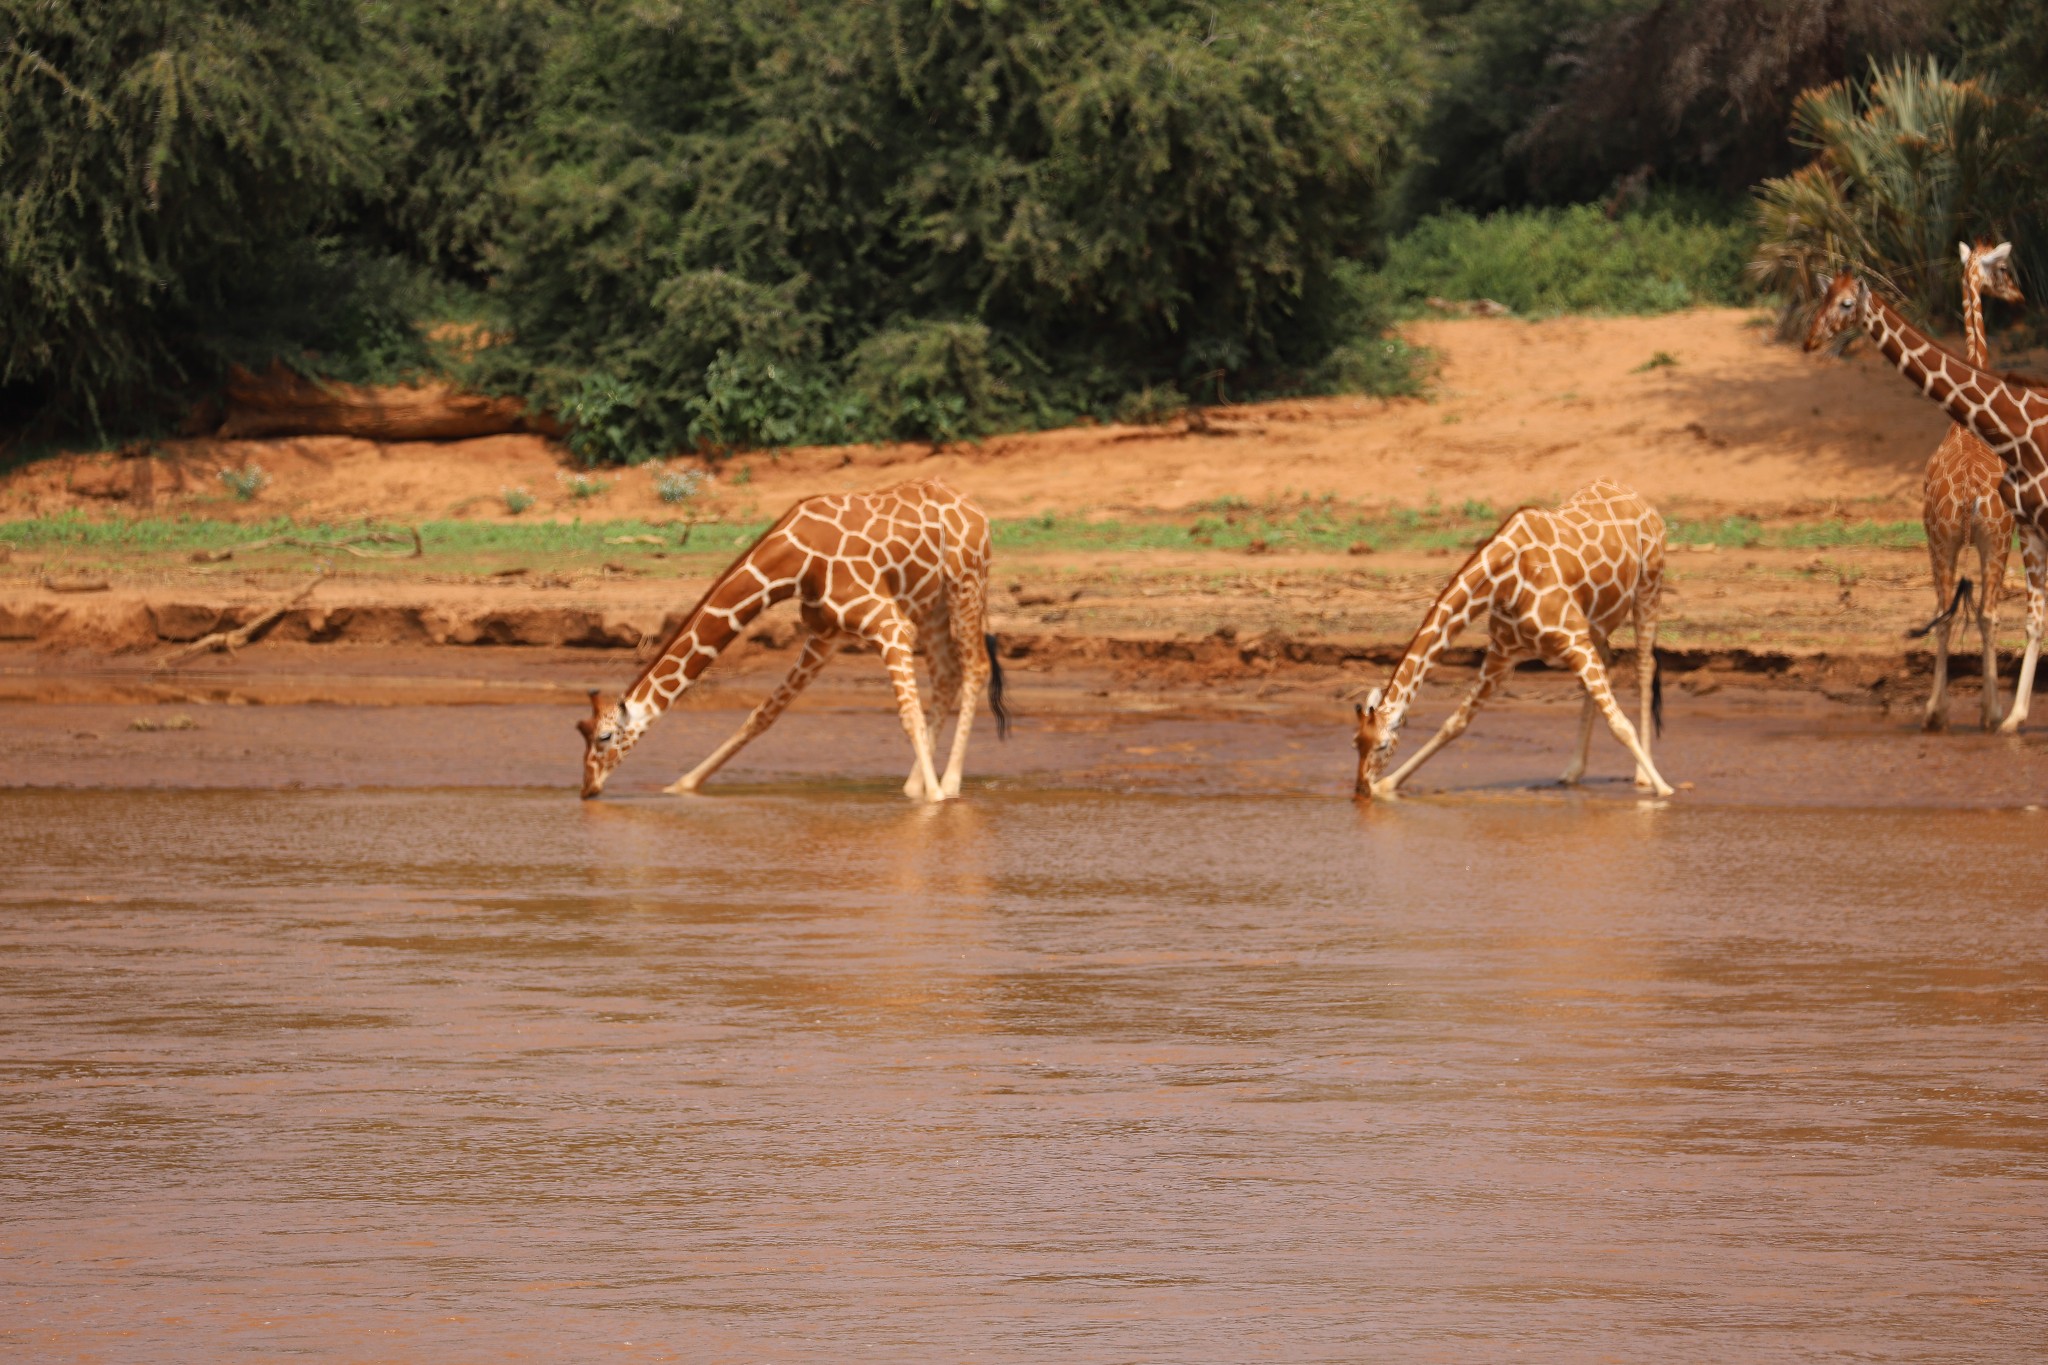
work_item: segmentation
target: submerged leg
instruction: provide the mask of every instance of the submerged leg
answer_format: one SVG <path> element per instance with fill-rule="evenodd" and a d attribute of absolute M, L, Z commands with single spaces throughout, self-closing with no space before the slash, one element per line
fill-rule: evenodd
<path fill-rule="evenodd" d="M 817 675 L 829 660 L 837 637 L 835 633 L 812 633 L 807 635 L 798 660 L 782 683 L 752 711 L 739 729 L 699 764 L 663 791 L 671 794 L 691 794 L 754 738 L 771 726 L 792 701 Z"/>
<path fill-rule="evenodd" d="M 927 712 L 927 745 L 935 761 L 946 724 L 957 710 L 959 665 L 950 635 L 943 627 L 936 628 L 928 624 L 919 637 L 924 650 L 931 687 L 930 703 Z M 914 765 L 904 785 L 904 793 L 914 799 L 922 796 L 922 772 Z"/>
<path fill-rule="evenodd" d="M 897 697 L 900 719 L 914 751 L 916 790 L 906 783 L 905 792 L 915 798 L 932 804 L 946 799 L 933 764 L 931 746 L 916 679 L 913 629 L 898 609 L 891 607 L 863 632 L 879 645 Z"/>
<path fill-rule="evenodd" d="M 1646 754 L 1652 751 L 1653 737 L 1661 724 L 1657 657 L 1655 646 L 1657 623 L 1653 615 L 1639 605 L 1635 621 L 1636 659 L 1639 688 L 1639 736 Z M 1654 772 L 1639 762 L 1634 778 L 1635 786 L 1653 790 L 1656 784 Z"/>
<path fill-rule="evenodd" d="M 1591 739 L 1596 711 L 1589 694 L 1582 707 L 1577 742 L 1572 759 L 1559 780 L 1562 785 L 1576 785 L 1582 778 L 1589 761 Z M 1596 645 L 1604 664 L 1611 662 L 1611 656 L 1603 640 Z"/>
<path fill-rule="evenodd" d="M 1613 733 L 1635 758 L 1640 770 L 1648 774 L 1650 787 L 1662 798 L 1674 794 L 1674 789 L 1661 777 L 1635 730 L 1615 700 L 1606 671 L 1589 640 L 1582 638 L 1556 652 L 1556 657 L 1576 672 L 1589 695 L 1606 718 Z"/>
<path fill-rule="evenodd" d="M 2026 647 L 2012 705 L 2000 726 L 2000 733 L 2017 733 L 2024 724 L 2029 711 L 2044 627 L 2048 625 L 2048 539 L 2029 525 L 2021 527 L 2021 548 L 2026 577 L 2027 608 Z"/>
<path fill-rule="evenodd" d="M 1513 667 L 1514 657 L 1496 647 L 1490 647 L 1482 662 L 1480 677 L 1476 685 L 1438 731 L 1403 764 L 1390 775 L 1380 780 L 1373 788 L 1374 797 L 1393 797 L 1402 783 L 1430 757 L 1465 731 L 1478 707 L 1504 680 Z"/>

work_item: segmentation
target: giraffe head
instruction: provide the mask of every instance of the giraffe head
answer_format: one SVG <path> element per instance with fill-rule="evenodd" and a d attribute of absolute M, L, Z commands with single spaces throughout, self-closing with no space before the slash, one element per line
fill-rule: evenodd
<path fill-rule="evenodd" d="M 576 723 L 586 742 L 583 766 L 581 797 L 587 800 L 599 795 L 610 773 L 619 763 L 637 736 L 628 723 L 629 717 L 624 699 L 608 709 L 602 705 L 599 692 L 594 689 L 588 693 L 593 714 Z"/>
<path fill-rule="evenodd" d="M 1869 292 L 1868 287 L 1854 270 L 1845 268 L 1835 276 L 1823 294 L 1804 342 L 1804 349 L 1809 352 L 1818 350 L 1861 321 Z"/>
<path fill-rule="evenodd" d="M 1374 687 L 1356 707 L 1357 729 L 1355 744 L 1359 756 L 1355 792 L 1358 799 L 1369 801 L 1373 798 L 1375 784 L 1381 779 L 1398 737 L 1399 717 L 1389 713 L 1394 709 L 1383 705 L 1384 695 L 1382 689 Z"/>
<path fill-rule="evenodd" d="M 2024 296 L 2012 272 L 2010 256 L 2012 245 L 2009 241 L 1992 246 L 1958 243 L 1963 269 L 1967 279 L 1973 279 L 1979 292 L 2009 303 L 2024 303 Z"/>

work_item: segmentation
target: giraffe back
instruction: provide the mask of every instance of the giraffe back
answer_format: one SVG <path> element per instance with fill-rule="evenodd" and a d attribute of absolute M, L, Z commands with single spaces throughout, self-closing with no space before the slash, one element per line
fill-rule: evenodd
<path fill-rule="evenodd" d="M 1579 491 L 1556 509 L 1526 508 L 1511 517 L 1494 539 L 1501 548 L 1493 553 L 1503 573 L 1512 579 L 1513 618 L 1554 626 L 1558 595 L 1567 596 L 1597 633 L 1603 637 L 1630 620 L 1640 598 L 1653 609 L 1660 593 L 1666 529 L 1662 518 L 1637 492 L 1604 478 Z"/>

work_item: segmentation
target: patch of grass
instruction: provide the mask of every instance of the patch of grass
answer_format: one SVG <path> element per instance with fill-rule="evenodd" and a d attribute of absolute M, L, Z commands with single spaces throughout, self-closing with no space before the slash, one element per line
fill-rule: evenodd
<path fill-rule="evenodd" d="M 1643 373 L 1666 367 L 1675 367 L 1680 363 L 1677 357 L 1661 349 L 1654 352 L 1651 357 L 1642 364 L 1633 368 L 1632 373 Z"/>
<path fill-rule="evenodd" d="M 1342 554 L 1358 543 L 1376 551 L 1465 551 L 1497 528 L 1502 513 L 1487 502 L 1470 498 L 1455 506 L 1395 507 L 1368 513 L 1323 499 L 1255 506 L 1241 498 L 1222 498 L 1179 515 L 1112 519 L 1052 513 L 995 520 L 991 536 L 998 552 L 1209 550 L 1242 554 L 1256 540 L 1272 551 Z M 684 540 L 679 526 L 632 519 L 593 521 L 428 521 L 419 525 L 426 556 L 381 563 L 376 572 L 402 575 L 508 562 L 573 564 L 657 553 L 695 572 L 706 559 L 723 561 L 766 529 L 767 520 L 698 523 Z M 95 519 L 71 513 L 0 523 L 0 540 L 14 544 L 16 557 L 57 557 L 74 567 L 107 566 L 157 557 L 184 560 L 194 551 L 226 549 L 284 533 L 325 540 L 369 530 L 404 531 L 397 523 L 299 523 L 280 517 L 251 523 L 192 518 Z M 1918 521 L 1822 520 L 1770 525 L 1741 516 L 1709 520 L 1673 519 L 1667 533 L 1673 547 L 1820 549 L 1840 547 L 1920 548 L 1925 541 Z M 237 554 L 235 565 L 296 569 L 312 552 L 281 545 Z"/>
<path fill-rule="evenodd" d="M 558 475 L 572 499 L 581 501 L 590 499 L 606 491 L 611 485 L 609 481 L 584 473 L 563 471 Z"/>
<path fill-rule="evenodd" d="M 1481 218 L 1460 210 L 1425 219 L 1390 245 L 1386 264 L 1375 274 L 1372 287 L 1383 307 L 1396 316 L 1424 316 L 1431 297 L 1466 302 L 1489 298 L 1528 318 L 1571 312 L 1653 314 L 1707 304 L 1735 304 L 1750 298 L 1743 271 L 1755 240 L 1755 229 L 1746 221 L 1717 221 L 1676 202 L 1653 202 L 1646 208 L 1611 220 L 1598 205 L 1504 211 Z"/>
<path fill-rule="evenodd" d="M 524 488 L 508 487 L 501 490 L 500 496 L 508 514 L 517 516 L 530 509 L 535 504 L 536 498 Z"/>

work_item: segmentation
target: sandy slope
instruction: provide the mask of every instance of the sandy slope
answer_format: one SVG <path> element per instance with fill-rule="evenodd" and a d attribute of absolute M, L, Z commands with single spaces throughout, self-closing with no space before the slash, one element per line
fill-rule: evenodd
<path fill-rule="evenodd" d="M 975 495 L 996 515 L 1183 507 L 1228 495 L 1255 499 L 1307 493 L 1370 505 L 1478 498 L 1500 505 L 1553 500 L 1598 474 L 1619 477 L 1674 510 L 1812 514 L 1836 503 L 1894 517 L 1916 512 L 1921 472 L 1946 420 L 1875 357 L 1818 359 L 1772 341 L 1755 313 L 1724 308 L 1649 318 L 1478 319 L 1411 323 L 1407 334 L 1441 357 L 1431 400 L 1294 400 L 1209 410 L 1202 428 L 1101 426 L 1001 437 L 935 452 L 919 446 L 824 448 L 742 456 L 726 465 L 706 502 L 727 514 L 774 511 L 800 495 L 938 474 Z M 167 443 L 154 473 L 154 507 L 219 516 L 424 517 L 500 515 L 499 490 L 524 486 L 541 499 L 532 517 L 672 515 L 655 497 L 649 470 L 616 471 L 605 493 L 575 502 L 560 483 L 561 452 L 540 436 L 499 436 L 466 441 L 381 444 L 345 437 Z M 91 493 L 132 486 L 119 461 L 103 455 L 45 461 L 0 480 L 0 517 L 84 506 L 134 506 Z M 228 501 L 213 472 L 254 459 L 274 480 L 251 504 Z M 1643 371 L 1660 351 L 1678 363 Z"/>

